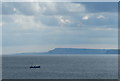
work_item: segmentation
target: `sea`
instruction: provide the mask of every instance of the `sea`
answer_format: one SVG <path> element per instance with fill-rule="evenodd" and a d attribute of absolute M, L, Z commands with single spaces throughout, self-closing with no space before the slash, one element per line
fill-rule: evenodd
<path fill-rule="evenodd" d="M 101 54 L 103 55 L 97 54 L 82 54 L 78 55 L 74 54 L 70 55 L 71 54 L 53 54 L 49 55 L 49 54 L 47 55 L 3 55 L 2 60 L 2 78 L 5 79 L 117 79 L 118 77 L 118 55 L 110 54 Z M 42 67 L 40 68 L 30 68 L 31 65 L 39 65 Z"/>

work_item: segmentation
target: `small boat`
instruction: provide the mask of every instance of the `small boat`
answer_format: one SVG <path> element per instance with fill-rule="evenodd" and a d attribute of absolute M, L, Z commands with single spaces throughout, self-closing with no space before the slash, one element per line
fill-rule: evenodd
<path fill-rule="evenodd" d="M 30 68 L 40 68 L 40 66 L 38 65 L 33 65 L 35 66 L 30 66 Z"/>

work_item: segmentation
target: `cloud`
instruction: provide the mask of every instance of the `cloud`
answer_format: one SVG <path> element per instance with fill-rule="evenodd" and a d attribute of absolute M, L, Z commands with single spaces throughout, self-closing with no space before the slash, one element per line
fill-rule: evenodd
<path fill-rule="evenodd" d="M 38 7 L 36 3 L 29 3 L 25 2 L 27 3 L 21 2 L 10 2 L 12 3 L 7 2 L 3 2 L 2 7 L 2 14 L 4 15 L 8 15 L 12 14 L 10 15 L 14 14 L 18 14 L 31 15 L 35 14 L 35 12 L 39 11 L 39 8 L 36 7 Z M 33 8 L 33 6 L 34 6 L 34 7 Z"/>
<path fill-rule="evenodd" d="M 89 18 L 88 16 L 85 16 L 81 19 L 86 20 L 90 19 Z"/>
<path fill-rule="evenodd" d="M 5 24 L 3 22 L 0 22 L 0 27 L 1 27 Z"/>
<path fill-rule="evenodd" d="M 68 19 L 66 18 L 65 18 L 62 16 L 56 16 L 57 19 L 60 25 L 68 24 L 72 22 Z"/>
<path fill-rule="evenodd" d="M 67 14 L 71 12 L 72 13 L 81 12 L 85 11 L 85 9 L 84 5 L 80 4 L 70 3 L 68 2 L 66 7 L 66 3 L 60 3 L 52 2 L 54 3 L 50 2 L 35 3 L 31 3 L 27 2 L 26 3 L 22 2 L 14 2 L 8 3 L 10 2 L 4 2 L 2 6 L 2 13 L 3 15 L 7 14 L 5 15 L 14 14 L 21 14 L 28 15 L 43 14 L 50 15 L 54 14 L 53 15 L 57 14 L 61 15 L 59 14 Z"/>
<path fill-rule="evenodd" d="M 61 2 L 63 3 L 59 2 L 60 3 L 55 2 L 38 2 L 40 3 L 34 2 L 30 2 L 32 3 L 28 2 L 24 3 L 25 2 L 10 2 L 12 3 L 7 2 L 3 2 L 2 7 L 2 13 L 7 15 L 8 14 L 18 14 L 31 15 L 40 14 L 42 13 L 47 15 L 51 15 L 54 14 L 52 15 L 58 14 L 56 15 L 60 14 L 59 15 L 67 14 L 67 16 L 69 12 L 69 14 L 74 13 L 74 14 L 76 13 L 85 12 L 92 13 L 96 12 L 94 13 L 107 12 L 117 12 L 118 6 L 117 2 L 93 2 L 95 3 L 91 2 L 85 2 L 77 3 L 79 2 L 73 3 L 67 2 L 67 6 L 65 2 Z"/>
<path fill-rule="evenodd" d="M 106 18 L 102 15 L 97 16 L 98 19 L 102 19 Z"/>
<path fill-rule="evenodd" d="M 14 20 L 14 24 L 16 24 L 21 25 L 19 26 L 23 29 L 32 29 L 37 28 L 41 28 L 43 27 L 39 25 L 42 25 L 37 23 L 34 21 L 34 16 L 28 16 L 18 15 L 14 15 L 13 20 Z"/>
<path fill-rule="evenodd" d="M 3 8 L 2 6 L 3 10 L 2 8 L 3 12 L 3 15 L 17 15 L 15 14 L 19 15 L 34 16 L 37 23 L 38 22 L 48 26 L 60 26 L 79 27 L 81 25 L 85 25 L 87 24 L 92 26 L 93 25 L 106 25 L 111 24 L 113 25 L 118 23 L 116 23 L 117 19 L 116 21 L 117 16 L 116 15 L 117 13 L 107 12 L 103 12 L 101 8 L 101 12 L 98 13 L 96 10 L 96 13 L 92 13 L 87 11 L 87 8 L 90 6 L 94 7 L 94 6 L 98 7 L 96 8 L 97 11 L 97 8 L 99 9 L 98 5 L 99 6 L 102 4 L 105 5 L 105 3 L 99 3 L 101 4 L 96 3 L 71 3 L 67 2 L 67 3 L 62 2 L 64 3 L 48 2 L 37 3 L 33 3 L 25 2 L 27 3 L 21 2 L 17 2 L 11 3 L 5 2 L 7 3 L 3 3 Z M 112 4 L 110 3 L 108 3 L 108 6 Z M 81 21 L 83 20 L 89 20 L 87 21 Z M 99 19 L 104 19 L 102 20 L 97 20 Z M 89 9 L 92 10 L 92 9 L 93 8 Z M 114 4 L 116 3 L 111 3 Z M 110 8 L 112 8 L 111 6 Z M 6 8 L 7 7 L 9 8 Z M 111 20 L 112 19 L 114 20 Z M 112 21 L 109 21 L 110 20 Z M 109 23 L 110 22 L 112 23 Z"/>
<path fill-rule="evenodd" d="M 89 18 L 90 16 L 89 20 L 86 16 L 83 16 L 83 18 L 86 17 L 84 18 L 88 20 L 86 21 L 82 21 L 83 24 L 91 26 L 103 26 L 104 28 L 104 26 L 115 28 L 117 28 L 118 23 L 116 22 L 118 21 L 117 18 L 118 18 L 117 13 L 97 13 L 93 14 L 89 14 Z M 110 25 L 111 25 L 112 26 L 110 26 Z M 113 25 L 114 25 L 114 26 L 113 27 Z"/>

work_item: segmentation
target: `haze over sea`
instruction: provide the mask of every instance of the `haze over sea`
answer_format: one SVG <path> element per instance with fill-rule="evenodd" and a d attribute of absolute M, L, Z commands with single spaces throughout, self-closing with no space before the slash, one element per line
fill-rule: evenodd
<path fill-rule="evenodd" d="M 100 55 L 100 54 L 81 54 L 83 55 L 79 54 L 72 55 L 66 54 L 68 55 L 62 54 L 63 55 L 58 54 L 54 54 L 50 55 L 49 54 L 45 55 L 44 54 L 42 55 L 11 55 L 3 56 L 3 79 L 117 79 L 118 77 L 118 58 L 117 54 L 113 55 L 114 54 L 107 54 L 109 55 L 104 54 Z M 38 69 L 32 69 L 28 68 L 32 65 L 39 65 L 42 67 Z"/>

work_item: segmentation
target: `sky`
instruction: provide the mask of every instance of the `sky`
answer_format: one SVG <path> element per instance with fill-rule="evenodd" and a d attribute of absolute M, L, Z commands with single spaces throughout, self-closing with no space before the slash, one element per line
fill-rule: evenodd
<path fill-rule="evenodd" d="M 116 2 L 3 2 L 2 5 L 2 12 L 0 12 L 0 16 L 3 20 L 0 20 L 0 27 L 2 27 L 2 37 L 3 53 L 6 54 L 20 53 L 27 52 L 43 52 L 56 48 L 83 48 L 100 49 L 117 48 L 118 42 L 118 3 Z"/>

